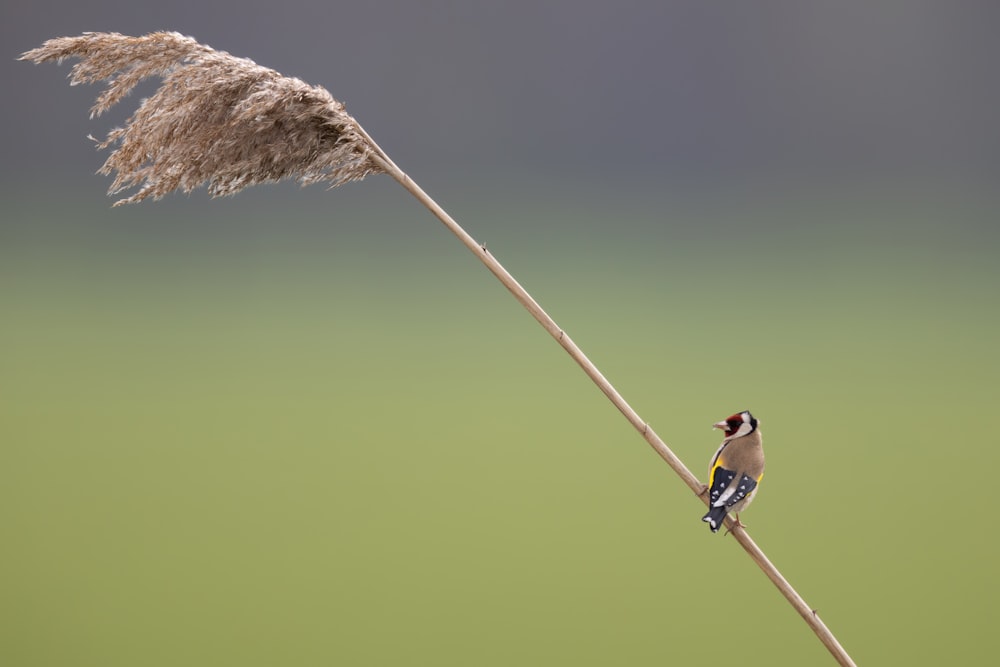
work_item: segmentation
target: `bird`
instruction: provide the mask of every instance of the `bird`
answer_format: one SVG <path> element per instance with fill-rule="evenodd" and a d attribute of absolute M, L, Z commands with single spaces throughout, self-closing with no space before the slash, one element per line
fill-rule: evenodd
<path fill-rule="evenodd" d="M 744 527 L 739 518 L 739 512 L 745 509 L 753 499 L 764 473 L 765 462 L 759 421 L 748 411 L 742 411 L 712 425 L 725 433 L 725 437 L 712 459 L 709 468 L 709 483 L 705 490 L 709 493 L 709 510 L 701 520 L 708 523 L 712 533 L 717 532 L 723 524 L 727 513 L 732 512 L 736 520 L 735 527 Z"/>

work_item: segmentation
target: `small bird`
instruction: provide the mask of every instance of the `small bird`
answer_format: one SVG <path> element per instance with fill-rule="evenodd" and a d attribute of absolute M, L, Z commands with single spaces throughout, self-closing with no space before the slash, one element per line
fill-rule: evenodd
<path fill-rule="evenodd" d="M 710 463 L 708 492 L 710 508 L 702 520 L 708 523 L 713 533 L 717 532 L 722 525 L 728 512 L 734 512 L 737 526 L 743 527 L 738 514 L 750 504 L 764 473 L 765 462 L 758 420 L 748 411 L 743 411 L 713 425 L 725 433 L 725 437 Z"/>

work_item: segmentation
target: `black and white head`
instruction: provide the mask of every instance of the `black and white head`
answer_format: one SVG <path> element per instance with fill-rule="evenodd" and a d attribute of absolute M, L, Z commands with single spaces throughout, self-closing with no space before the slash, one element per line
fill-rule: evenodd
<path fill-rule="evenodd" d="M 748 411 L 743 411 L 713 425 L 713 428 L 717 428 L 721 430 L 725 433 L 725 441 L 740 437 L 746 436 L 754 432 L 758 426 L 758 420 Z"/>

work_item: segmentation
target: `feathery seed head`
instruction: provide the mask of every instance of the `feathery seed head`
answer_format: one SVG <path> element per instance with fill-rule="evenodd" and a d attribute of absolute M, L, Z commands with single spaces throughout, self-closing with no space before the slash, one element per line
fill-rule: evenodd
<path fill-rule="evenodd" d="M 19 58 L 37 63 L 78 58 L 70 73 L 70 84 L 108 82 L 90 112 L 93 118 L 123 99 L 141 80 L 157 75 L 163 81 L 154 94 L 141 102 L 124 127 L 111 130 L 99 148 L 114 147 L 99 173 L 115 175 L 109 195 L 138 186 L 139 191 L 117 204 L 138 202 L 150 196 L 157 199 L 174 190 L 189 192 L 205 183 L 212 196 L 231 195 L 251 185 L 295 178 L 303 185 L 326 181 L 333 186 L 385 171 L 372 156 L 378 152 L 345 107 L 324 89 L 210 47 L 174 32 L 158 32 L 136 38 L 115 33 L 93 33 L 47 40 L 42 46 L 25 53 Z"/>

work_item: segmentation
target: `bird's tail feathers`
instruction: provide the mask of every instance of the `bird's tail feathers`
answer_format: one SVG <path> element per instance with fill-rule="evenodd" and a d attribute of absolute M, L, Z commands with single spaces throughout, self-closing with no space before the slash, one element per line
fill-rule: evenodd
<path fill-rule="evenodd" d="M 718 531 L 723 524 L 727 511 L 726 507 L 722 506 L 710 508 L 702 520 L 708 523 L 713 533 Z"/>

